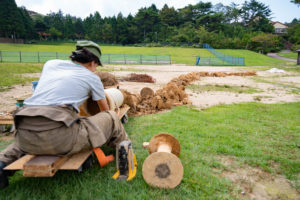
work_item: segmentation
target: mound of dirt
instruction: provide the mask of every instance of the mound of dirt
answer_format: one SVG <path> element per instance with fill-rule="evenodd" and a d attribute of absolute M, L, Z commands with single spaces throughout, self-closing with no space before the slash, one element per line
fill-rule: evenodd
<path fill-rule="evenodd" d="M 198 80 L 202 77 L 207 77 L 205 76 L 214 77 L 237 76 L 252 76 L 256 75 L 256 71 L 250 71 L 246 72 L 229 73 L 221 72 L 192 72 L 187 74 L 181 75 L 178 77 L 173 79 L 162 88 L 158 90 L 154 93 L 151 89 L 146 87 L 141 90 L 140 95 L 134 94 L 128 93 L 130 92 L 124 90 L 122 91 L 124 95 L 125 99 L 124 103 L 130 106 L 131 108 L 128 113 L 130 115 L 139 115 L 150 114 L 155 113 L 164 109 L 170 109 L 174 106 L 189 104 L 192 103 L 188 100 L 188 96 L 185 91 L 185 86 L 191 85 L 191 82 Z"/>
<path fill-rule="evenodd" d="M 133 82 L 142 82 L 151 83 L 155 83 L 155 79 L 153 77 L 146 74 L 141 74 L 131 73 L 129 76 L 124 78 L 123 80 Z"/>
<path fill-rule="evenodd" d="M 118 82 L 113 74 L 111 74 L 107 72 L 104 72 L 98 71 L 94 73 L 98 76 L 99 76 L 104 87 L 113 86 L 117 85 L 118 83 Z"/>
<path fill-rule="evenodd" d="M 247 72 L 226 73 L 224 72 L 193 72 L 186 74 L 181 75 L 173 79 L 162 88 L 155 92 L 150 88 L 146 87 L 141 90 L 140 94 L 133 94 L 125 90 L 120 89 L 123 94 L 124 98 L 123 104 L 127 104 L 131 108 L 128 112 L 128 116 L 137 115 L 151 114 L 166 109 L 170 109 L 174 106 L 182 105 L 191 104 L 185 91 L 185 87 L 191 84 L 192 82 L 200 79 L 200 77 L 214 77 L 237 76 L 252 76 L 256 75 L 256 71 L 249 71 Z M 98 104 L 89 98 L 80 108 L 81 112 L 79 113 L 85 116 L 95 114 L 99 112 Z M 106 72 L 95 72 L 101 79 L 105 87 L 115 85 L 118 83 L 113 75 Z M 146 74 L 133 74 L 128 77 L 123 80 L 129 81 L 140 82 L 147 82 L 154 83 L 155 81 L 152 77 Z"/>

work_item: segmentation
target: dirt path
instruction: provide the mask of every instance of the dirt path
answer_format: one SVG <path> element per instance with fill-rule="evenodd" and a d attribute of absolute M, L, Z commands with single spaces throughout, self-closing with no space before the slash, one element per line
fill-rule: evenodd
<path fill-rule="evenodd" d="M 194 92 L 188 88 L 186 91 L 192 104 L 201 109 L 216 105 L 258 101 L 264 103 L 272 103 L 295 102 L 300 101 L 300 91 L 297 92 L 300 86 L 300 74 L 288 72 L 286 73 L 272 73 L 264 71 L 258 71 L 256 78 L 250 77 L 231 76 L 225 77 L 203 77 L 198 81 L 193 82 L 192 84 L 201 86 L 203 85 L 236 86 L 243 87 L 245 86 L 253 88 L 260 92 L 250 94 L 244 93 L 212 91 Z M 155 91 L 161 88 L 172 79 L 181 75 L 189 73 L 194 71 L 199 72 L 237 72 L 246 71 L 245 68 L 233 67 L 201 67 L 177 65 L 159 65 L 161 66 L 145 65 L 140 66 L 136 65 L 131 66 L 114 66 L 115 70 L 112 74 L 119 78 L 125 77 L 131 73 L 145 73 L 153 77 L 157 81 L 154 83 L 150 83 L 120 82 L 120 88 L 128 91 L 132 93 L 139 93 L 143 87 L 150 87 Z M 1 92 L 0 99 L 0 112 L 5 112 L 13 110 L 15 107 L 16 99 L 29 97 L 32 94 L 31 83 L 23 86 L 17 85 L 10 90 L 5 92 Z M 284 87 L 281 85 L 288 85 L 293 87 Z M 271 83 L 267 83 L 261 80 L 265 80 Z"/>
<path fill-rule="evenodd" d="M 297 62 L 297 60 L 295 59 L 287 58 L 277 55 L 279 54 L 273 53 L 268 53 L 267 56 L 282 60 L 293 62 Z"/>

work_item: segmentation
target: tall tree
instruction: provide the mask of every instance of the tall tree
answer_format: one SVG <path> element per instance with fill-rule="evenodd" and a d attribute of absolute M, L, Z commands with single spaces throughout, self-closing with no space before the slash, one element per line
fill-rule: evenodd
<path fill-rule="evenodd" d="M 36 35 L 34 28 L 34 24 L 32 19 L 29 15 L 25 7 L 20 7 L 22 8 L 19 8 L 21 16 L 22 22 L 24 26 L 24 30 L 23 34 L 20 35 L 25 39 L 31 39 L 35 37 Z"/>
<path fill-rule="evenodd" d="M 174 26 L 178 24 L 178 14 L 176 10 L 175 11 L 174 7 L 169 8 L 167 4 L 165 4 L 161 11 L 159 13 L 161 20 L 161 21 L 169 26 Z"/>
<path fill-rule="evenodd" d="M 67 39 L 74 39 L 75 37 L 75 28 L 73 22 L 73 17 L 69 16 L 71 15 L 66 15 L 65 19 L 64 30 L 64 37 Z"/>
<path fill-rule="evenodd" d="M 250 0 L 250 2 L 246 1 L 244 3 L 242 7 L 242 15 L 243 21 L 245 25 L 250 25 L 253 23 L 254 23 L 262 18 L 269 18 L 271 14 L 271 12 L 270 8 L 266 5 L 255 0 Z"/>
<path fill-rule="evenodd" d="M 0 3 L 0 35 L 5 37 L 9 37 L 16 38 L 24 34 L 25 30 L 25 28 L 22 19 L 21 13 L 17 6 L 15 2 L 15 0 L 1 0 Z"/>
<path fill-rule="evenodd" d="M 155 40 L 153 36 L 154 36 L 156 31 L 156 34 L 159 28 L 160 19 L 159 16 L 158 11 L 155 6 L 156 5 L 153 5 L 148 8 L 143 8 L 139 9 L 139 10 L 135 17 L 137 23 L 139 28 L 140 28 L 140 34 L 143 35 L 144 39 L 144 42 L 150 41 L 154 41 Z"/>

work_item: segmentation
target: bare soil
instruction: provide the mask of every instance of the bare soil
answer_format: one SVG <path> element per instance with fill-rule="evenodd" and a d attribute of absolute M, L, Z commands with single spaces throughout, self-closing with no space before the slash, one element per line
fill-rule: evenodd
<path fill-rule="evenodd" d="M 236 162 L 234 157 L 230 156 L 219 156 L 218 158 L 222 164 L 227 168 L 217 175 L 228 179 L 239 189 L 238 197 L 241 199 L 245 199 L 274 200 L 295 200 L 300 199 L 300 195 L 298 191 L 293 187 L 288 179 L 281 175 L 268 173 L 258 168 L 256 168 L 246 165 L 241 165 Z M 278 168 L 278 167 L 275 163 L 273 168 Z"/>
<path fill-rule="evenodd" d="M 192 82 L 190 83 L 202 85 L 211 84 L 238 86 L 247 86 L 258 89 L 263 92 L 250 94 L 244 93 L 221 92 L 217 91 L 209 91 L 198 93 L 185 89 L 185 92 L 188 96 L 187 102 L 201 109 L 220 104 L 228 104 L 245 102 L 249 102 L 276 103 L 293 102 L 300 101 L 300 90 L 298 93 L 293 92 L 293 88 L 280 86 L 280 84 L 285 84 L 300 87 L 300 73 L 288 72 L 280 74 L 276 73 L 275 74 L 265 71 L 257 71 L 256 77 L 274 82 L 272 83 L 257 82 L 250 76 L 242 76 L 210 77 L 206 76 Z M 126 81 L 119 81 L 120 88 L 134 94 L 139 95 L 141 90 L 145 87 L 151 88 L 155 93 L 167 85 L 172 79 L 177 78 L 181 75 L 185 75 L 191 72 L 206 72 L 210 73 L 219 72 L 224 72 L 228 74 L 235 72 L 235 73 L 246 72 L 247 70 L 243 68 L 233 67 L 202 67 L 179 65 L 141 65 L 123 66 L 119 65 L 113 67 L 116 69 L 122 69 L 122 71 L 117 70 L 111 73 L 120 80 L 133 74 L 131 70 L 134 68 L 136 74 L 146 74 L 155 79 L 155 83 L 132 82 Z M 29 97 L 32 93 L 31 83 L 23 86 L 17 85 L 8 91 L 1 92 L 0 99 L 0 112 L 7 112 L 15 109 L 16 99 Z M 31 75 L 35 77 L 40 75 L 36 73 Z M 136 71 L 141 70 L 141 72 L 136 72 Z M 30 77 L 30 74 L 25 75 Z"/>

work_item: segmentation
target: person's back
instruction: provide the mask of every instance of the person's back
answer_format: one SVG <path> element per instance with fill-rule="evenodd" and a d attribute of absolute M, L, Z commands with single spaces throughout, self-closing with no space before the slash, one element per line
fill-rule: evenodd
<path fill-rule="evenodd" d="M 31 106 L 54 105 L 72 105 L 79 112 L 78 106 L 82 104 L 91 94 L 93 99 L 93 100 L 104 99 L 105 97 L 104 91 L 102 83 L 99 78 L 99 77 L 83 66 L 74 62 L 65 60 L 51 60 L 45 63 L 40 79 L 32 97 L 25 100 L 24 105 Z"/>

